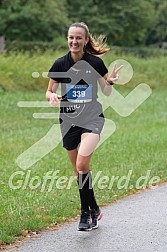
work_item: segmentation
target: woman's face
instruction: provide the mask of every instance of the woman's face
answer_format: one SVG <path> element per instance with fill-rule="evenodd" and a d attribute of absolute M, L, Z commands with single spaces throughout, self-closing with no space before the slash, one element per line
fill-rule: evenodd
<path fill-rule="evenodd" d="M 88 42 L 88 38 L 86 38 L 85 29 L 80 27 L 70 27 L 68 33 L 68 44 L 69 48 L 72 53 L 83 53 L 83 49 L 85 44 Z"/>

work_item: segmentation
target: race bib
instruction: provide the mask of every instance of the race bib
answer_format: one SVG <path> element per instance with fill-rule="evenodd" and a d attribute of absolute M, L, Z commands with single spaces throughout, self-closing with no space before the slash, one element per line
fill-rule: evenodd
<path fill-rule="evenodd" d="M 82 103 L 91 102 L 92 100 L 92 84 L 66 84 L 66 96 L 68 101 L 78 103 Z"/>

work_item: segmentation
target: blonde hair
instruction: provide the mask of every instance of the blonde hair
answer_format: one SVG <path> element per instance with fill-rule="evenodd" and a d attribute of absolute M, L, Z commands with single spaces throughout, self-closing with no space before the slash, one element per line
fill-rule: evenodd
<path fill-rule="evenodd" d="M 100 36 L 96 38 L 90 34 L 88 26 L 83 22 L 77 22 L 79 23 L 74 23 L 70 25 L 69 30 L 72 27 L 80 27 L 84 29 L 85 30 L 86 38 L 89 38 L 89 40 L 85 47 L 85 51 L 91 54 L 96 55 L 100 55 L 105 53 L 111 49 L 109 48 L 108 48 L 107 44 L 106 44 L 104 35 L 100 35 Z"/>

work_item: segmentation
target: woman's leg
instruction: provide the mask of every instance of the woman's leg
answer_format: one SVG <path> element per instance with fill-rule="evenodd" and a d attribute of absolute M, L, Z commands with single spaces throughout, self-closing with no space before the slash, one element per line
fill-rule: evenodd
<path fill-rule="evenodd" d="M 83 187 L 83 189 L 80 189 L 81 207 L 83 203 L 89 212 L 89 208 L 90 210 L 91 218 L 92 222 L 91 224 L 91 228 L 94 229 L 98 228 L 98 220 L 102 219 L 102 214 L 96 201 L 92 185 L 92 179 L 90 171 L 90 162 L 92 154 L 96 147 L 99 141 L 99 135 L 91 133 L 84 133 L 82 136 L 81 144 L 78 153 L 77 158 L 77 162 L 76 166 L 78 171 L 84 173 L 82 174 L 81 174 L 86 182 Z M 78 231 L 83 226 L 82 219 L 81 217 L 80 223 L 78 227 Z M 86 180 L 85 176 L 88 176 Z"/>
<path fill-rule="evenodd" d="M 99 141 L 99 135 L 92 133 L 83 133 L 81 136 L 81 143 L 79 149 L 79 151 L 77 148 L 70 151 L 67 151 L 69 157 L 73 167 L 75 175 L 77 176 L 79 171 L 80 172 L 84 174 L 84 173 L 88 173 L 90 169 L 90 160 L 93 152 L 97 145 Z"/>
<path fill-rule="evenodd" d="M 80 181 L 78 182 L 82 183 L 79 186 L 81 201 L 81 206 L 84 208 L 89 209 L 89 207 L 92 209 L 97 209 L 98 207 L 95 199 L 94 192 L 92 186 L 92 179 L 90 171 L 90 162 L 93 152 L 97 145 L 99 141 L 99 135 L 92 133 L 83 133 L 81 137 L 81 143 L 78 152 L 76 163 L 76 167 L 79 174 Z"/>
<path fill-rule="evenodd" d="M 91 133 L 83 133 L 81 137 L 81 143 L 79 149 L 80 150 L 75 149 L 71 151 L 67 151 L 74 170 L 75 175 L 77 175 L 81 204 L 81 216 L 80 221 L 78 226 L 78 230 L 91 230 L 92 228 L 96 228 L 98 227 L 97 222 L 100 212 L 100 211 L 95 199 L 93 190 L 92 185 L 92 180 L 90 170 L 90 162 L 92 154 L 99 140 L 99 136 L 95 134 Z M 89 209 L 90 208 L 94 210 L 91 210 L 91 216 L 90 218 Z M 91 217 L 92 218 L 92 225 L 90 224 Z"/>
<path fill-rule="evenodd" d="M 78 152 L 79 155 L 84 157 L 86 158 L 85 161 L 87 160 L 88 164 L 90 162 L 90 158 L 94 151 L 100 139 L 99 135 L 94 133 L 83 133 L 81 136 L 81 141 L 80 146 Z"/>
<path fill-rule="evenodd" d="M 78 150 L 76 149 L 72 150 L 67 152 L 74 170 L 74 171 L 79 188 L 80 197 L 81 203 L 81 209 L 88 212 L 89 210 L 89 199 L 87 190 L 89 189 L 89 180 L 86 175 L 90 176 L 89 169 L 90 156 L 88 157 L 83 157 L 80 155 L 78 155 Z M 84 185 L 83 184 L 84 182 L 85 180 L 86 182 Z M 82 189 L 82 185 L 83 185 L 83 187 Z M 80 170 L 77 169 L 79 168 Z M 86 198 L 85 196 L 86 194 Z"/>
<path fill-rule="evenodd" d="M 74 175 L 75 173 L 76 178 L 78 178 L 78 173 L 76 165 L 76 163 L 78 152 L 77 147 L 76 149 L 69 151 L 67 151 L 69 157 L 74 170 Z"/>

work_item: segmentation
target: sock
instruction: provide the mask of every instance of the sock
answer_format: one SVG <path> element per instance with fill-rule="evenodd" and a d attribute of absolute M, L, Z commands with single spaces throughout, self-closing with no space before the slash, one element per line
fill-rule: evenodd
<path fill-rule="evenodd" d="M 99 207 L 98 206 L 94 195 L 94 191 L 92 185 L 92 177 L 90 172 L 91 185 L 90 194 L 90 202 L 89 203 L 90 209 L 95 209 L 96 211 Z"/>
<path fill-rule="evenodd" d="M 85 174 L 78 173 L 78 179 L 77 181 L 79 186 L 79 190 L 81 203 L 81 209 L 85 211 L 89 211 L 89 206 L 91 210 L 92 209 L 93 209 L 97 210 L 98 208 L 94 194 L 94 192 L 92 186 L 92 177 L 90 172 Z"/>
<path fill-rule="evenodd" d="M 78 173 L 78 181 L 77 181 L 78 183 L 80 196 L 81 204 L 81 210 L 84 211 L 88 212 L 89 211 L 90 195 L 90 189 L 88 188 L 91 188 L 91 179 L 90 172 L 85 174 Z"/>

